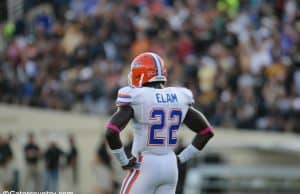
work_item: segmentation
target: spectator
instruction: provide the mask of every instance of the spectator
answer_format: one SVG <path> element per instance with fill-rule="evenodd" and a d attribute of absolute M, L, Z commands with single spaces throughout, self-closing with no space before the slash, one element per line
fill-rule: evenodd
<path fill-rule="evenodd" d="M 46 151 L 44 155 L 46 168 L 45 175 L 43 191 L 57 192 L 58 191 L 59 171 L 60 164 L 60 160 L 64 153 L 63 152 L 57 145 L 56 142 L 52 141 L 53 142 L 50 142 L 49 146 Z"/>
<path fill-rule="evenodd" d="M 101 143 L 97 151 L 95 160 L 93 164 L 93 171 L 96 178 L 96 182 L 95 191 L 98 194 L 113 194 L 113 173 L 112 168 L 111 157 L 108 152 L 105 143 Z"/>
<path fill-rule="evenodd" d="M 11 148 L 7 141 L 0 134 L 0 191 L 9 190 L 11 190 L 12 186 L 13 176 L 10 166 L 9 166 L 12 159 L 13 155 Z"/>
<path fill-rule="evenodd" d="M 73 135 L 70 135 L 69 138 L 70 149 L 69 152 L 66 153 L 67 161 L 67 166 L 71 172 L 71 179 L 72 185 L 76 185 L 78 182 L 78 152 L 77 147 L 75 142 L 74 137 Z"/>
<path fill-rule="evenodd" d="M 28 140 L 25 146 L 24 147 L 24 153 L 26 165 L 25 185 L 25 190 L 28 191 L 40 191 L 41 189 L 41 175 L 39 167 L 39 161 L 41 156 L 40 149 L 35 140 L 35 137 L 33 133 L 29 133 L 28 136 Z"/>

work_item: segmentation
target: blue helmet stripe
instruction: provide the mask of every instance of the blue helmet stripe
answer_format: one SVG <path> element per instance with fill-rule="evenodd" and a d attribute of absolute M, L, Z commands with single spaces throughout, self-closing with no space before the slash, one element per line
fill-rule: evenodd
<path fill-rule="evenodd" d="M 162 66 L 161 62 L 157 56 L 156 54 L 152 53 L 150 53 L 154 60 L 156 65 L 156 72 L 158 76 L 161 76 L 162 74 Z"/>

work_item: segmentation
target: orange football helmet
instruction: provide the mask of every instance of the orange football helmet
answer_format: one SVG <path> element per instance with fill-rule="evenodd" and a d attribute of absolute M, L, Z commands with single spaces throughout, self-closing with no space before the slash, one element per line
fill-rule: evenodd
<path fill-rule="evenodd" d="M 156 54 L 152 52 L 145 52 L 135 57 L 131 64 L 131 69 L 128 77 L 129 81 L 129 84 L 136 87 L 141 87 L 143 84 L 151 82 L 163 82 L 167 81 L 167 71 L 166 66 L 164 62 L 161 58 L 161 57 Z"/>

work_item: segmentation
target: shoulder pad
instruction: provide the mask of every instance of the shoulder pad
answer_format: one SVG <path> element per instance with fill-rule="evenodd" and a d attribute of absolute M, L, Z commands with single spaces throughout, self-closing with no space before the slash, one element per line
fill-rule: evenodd
<path fill-rule="evenodd" d="M 126 87 L 123 87 L 119 89 L 117 98 L 116 103 L 117 106 L 122 106 L 131 105 L 133 103 L 136 91 L 135 92 L 136 88 L 134 87 L 128 86 L 124 86 Z"/>

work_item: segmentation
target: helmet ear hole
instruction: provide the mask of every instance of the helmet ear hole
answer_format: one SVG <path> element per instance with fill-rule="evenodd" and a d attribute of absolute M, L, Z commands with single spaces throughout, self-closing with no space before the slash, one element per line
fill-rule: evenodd
<path fill-rule="evenodd" d="M 141 76 L 139 75 L 137 76 L 136 76 L 133 78 L 137 81 L 139 81 Z"/>

